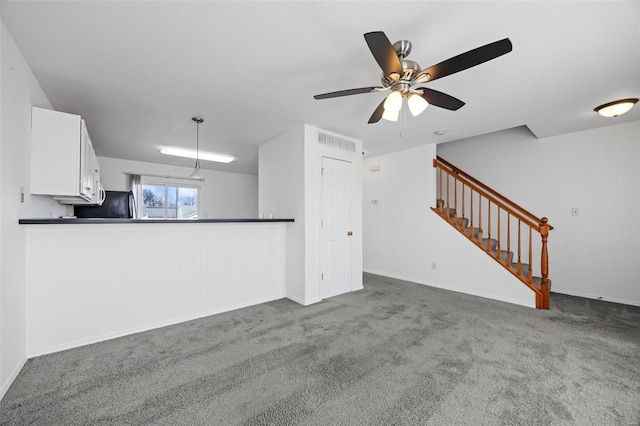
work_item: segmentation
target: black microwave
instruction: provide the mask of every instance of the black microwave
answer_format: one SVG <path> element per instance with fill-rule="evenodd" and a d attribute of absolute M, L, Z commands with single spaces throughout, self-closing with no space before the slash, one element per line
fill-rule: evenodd
<path fill-rule="evenodd" d="M 74 215 L 78 218 L 134 218 L 136 210 L 135 201 L 132 191 L 106 191 L 106 197 L 101 206 L 88 206 L 80 205 L 74 206 Z"/>

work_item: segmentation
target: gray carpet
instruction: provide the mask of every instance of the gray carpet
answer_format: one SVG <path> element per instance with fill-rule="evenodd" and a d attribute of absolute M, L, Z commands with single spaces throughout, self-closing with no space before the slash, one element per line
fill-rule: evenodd
<path fill-rule="evenodd" d="M 337 297 L 305 308 L 285 299 L 29 360 L 0 404 L 0 425 L 146 425 L 287 425 L 515 425 L 519 424 L 640 425 L 640 308 L 553 294 L 551 311 L 534 310 L 373 275 L 365 274 L 365 290 Z"/>

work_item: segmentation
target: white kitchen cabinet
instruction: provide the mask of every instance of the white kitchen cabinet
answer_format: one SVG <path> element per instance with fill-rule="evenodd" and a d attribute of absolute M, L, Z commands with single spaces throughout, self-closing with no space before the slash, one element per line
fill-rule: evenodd
<path fill-rule="evenodd" d="M 63 204 L 102 204 L 102 194 L 99 173 L 99 166 L 84 121 L 79 115 L 65 113 L 34 107 L 32 111 L 31 158 L 31 193 L 50 196 Z"/>

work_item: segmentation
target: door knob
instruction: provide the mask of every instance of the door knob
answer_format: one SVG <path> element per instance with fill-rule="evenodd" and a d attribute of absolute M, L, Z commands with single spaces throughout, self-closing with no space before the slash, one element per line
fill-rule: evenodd
<path fill-rule="evenodd" d="M 352 234 L 352 231 L 348 231 L 347 234 L 348 236 L 352 236 L 353 232 Z"/>

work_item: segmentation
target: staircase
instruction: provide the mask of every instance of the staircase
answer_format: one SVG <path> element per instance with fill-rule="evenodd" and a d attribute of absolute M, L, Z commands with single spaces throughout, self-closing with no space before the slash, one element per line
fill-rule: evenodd
<path fill-rule="evenodd" d="M 436 172 L 437 192 L 437 206 L 431 209 L 532 290 L 536 293 L 536 309 L 549 309 L 549 298 L 551 281 L 548 277 L 549 265 L 547 243 L 549 231 L 553 229 L 546 217 L 539 218 L 456 167 L 439 157 L 432 162 Z"/>

